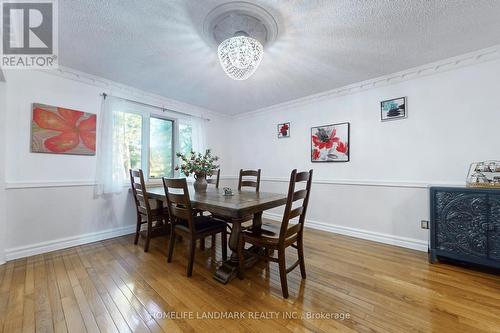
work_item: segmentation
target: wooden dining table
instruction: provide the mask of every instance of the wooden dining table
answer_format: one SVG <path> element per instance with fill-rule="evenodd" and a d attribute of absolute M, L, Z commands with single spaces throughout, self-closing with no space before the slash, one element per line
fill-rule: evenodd
<path fill-rule="evenodd" d="M 213 215 L 226 221 L 232 225 L 228 246 L 232 252 L 230 257 L 216 270 L 213 276 L 218 281 L 225 284 L 235 277 L 238 272 L 239 255 L 238 254 L 238 244 L 243 222 L 252 220 L 252 227 L 259 228 L 262 226 L 262 215 L 263 211 L 285 205 L 287 197 L 283 194 L 264 192 L 247 191 L 243 190 L 239 191 L 234 191 L 232 196 L 225 196 L 223 189 L 210 188 L 204 193 L 199 193 L 190 188 L 190 197 L 192 208 L 203 211 L 208 211 Z M 163 187 L 148 187 L 147 191 L 149 198 L 166 202 L 166 197 Z M 252 251 L 259 251 L 263 249 L 253 248 Z M 253 263 L 249 257 L 248 266 Z"/>

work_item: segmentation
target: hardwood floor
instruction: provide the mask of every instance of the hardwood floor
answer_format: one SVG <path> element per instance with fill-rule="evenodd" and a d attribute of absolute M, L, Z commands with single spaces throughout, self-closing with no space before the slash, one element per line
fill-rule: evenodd
<path fill-rule="evenodd" d="M 245 331 L 250 332 L 295 331 L 330 332 L 334 331 L 385 332 L 500 332 L 500 276 L 445 264 L 429 265 L 424 253 L 309 229 L 305 232 L 305 248 L 307 280 L 301 280 L 298 268 L 288 275 L 290 299 L 282 299 L 277 265 L 262 263 L 247 271 L 245 280 L 234 280 L 224 286 L 211 278 L 215 265 L 211 259 L 211 249 L 196 252 L 196 261 L 192 278 L 186 278 L 187 242 L 177 242 L 172 264 L 166 262 L 167 238 L 152 239 L 150 253 L 143 253 L 143 240 L 135 247 L 132 235 L 9 262 L 0 267 L 0 329 L 6 332 L 164 332 L 189 331 L 210 332 Z M 336 313 L 350 316 L 344 320 L 309 317 L 332 315 Z M 287 251 L 289 263 L 295 260 L 295 251 Z M 215 255 L 221 261 L 220 247 Z M 217 317 L 212 319 L 200 319 L 209 315 Z M 234 317 L 220 319 L 222 315 Z"/>

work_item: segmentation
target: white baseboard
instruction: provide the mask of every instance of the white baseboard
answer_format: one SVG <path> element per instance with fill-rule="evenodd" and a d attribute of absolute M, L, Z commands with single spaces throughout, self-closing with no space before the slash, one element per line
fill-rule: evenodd
<path fill-rule="evenodd" d="M 24 246 L 8 249 L 5 252 L 5 259 L 8 261 L 49 252 L 89 243 L 121 236 L 131 234 L 135 232 L 135 226 L 131 225 L 107 230 L 70 237 Z M 307 220 L 306 226 L 315 229 L 354 237 L 407 248 L 422 251 L 427 251 L 428 245 L 426 241 L 369 231 L 330 224 L 322 222 Z M 266 212 L 263 216 L 272 220 L 281 221 L 282 215 Z"/>
<path fill-rule="evenodd" d="M 26 257 L 63 249 L 89 243 L 121 236 L 131 234 L 135 232 L 135 225 L 120 227 L 97 232 L 53 240 L 30 245 L 13 248 L 5 250 L 5 258 L 7 261 Z"/>
<path fill-rule="evenodd" d="M 377 242 L 421 251 L 427 252 L 428 248 L 428 242 L 426 241 L 410 238 L 386 234 L 370 231 L 360 229 L 352 228 L 316 221 L 308 220 L 307 218 L 305 226 L 310 228 L 344 235 Z M 282 221 L 282 215 L 266 212 L 262 216 L 275 221 Z"/>

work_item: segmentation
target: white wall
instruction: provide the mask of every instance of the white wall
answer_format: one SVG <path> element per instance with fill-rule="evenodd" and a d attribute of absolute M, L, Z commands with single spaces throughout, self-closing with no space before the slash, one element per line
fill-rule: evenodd
<path fill-rule="evenodd" d="M 137 99 L 111 84 L 104 86 L 91 80 L 75 80 L 38 71 L 12 71 L 6 71 L 7 137 L 6 163 L 7 203 L 6 251 L 8 259 L 97 239 L 128 233 L 134 230 L 135 219 L 134 204 L 127 190 L 123 194 L 104 199 L 95 199 L 93 195 L 93 187 L 96 157 L 30 153 L 31 103 L 39 103 L 67 107 L 99 115 L 101 100 L 100 93 L 105 92 Z M 202 114 L 212 120 L 207 123 L 207 144 L 220 153 L 224 144 L 221 140 L 219 126 L 226 127 L 226 120 L 200 108 L 188 105 L 169 105 L 169 101 L 163 101 L 161 105 L 193 114 Z M 223 164 L 226 157 L 222 152 L 221 156 Z M 146 97 L 140 100 L 149 102 Z"/>
<path fill-rule="evenodd" d="M 161 102 L 165 107 L 203 115 L 212 119 L 207 125 L 208 144 L 221 159 L 223 176 L 234 176 L 222 182 L 234 186 L 234 177 L 240 168 L 261 168 L 263 172 L 263 191 L 285 192 L 291 168 L 315 169 L 313 189 L 307 224 L 312 227 L 419 249 L 426 249 L 428 232 L 420 229 L 419 220 L 428 218 L 428 184 L 464 184 L 468 164 L 473 161 L 499 158 L 500 122 L 498 83 L 500 59 L 409 80 L 338 97 L 331 96 L 278 106 L 265 111 L 232 118 L 222 117 L 203 109 L 173 101 L 165 100 Z M 38 71 L 6 71 L 5 98 L 1 95 L 0 132 L 7 139 L 0 141 L 0 227 L 7 220 L 5 232 L 0 232 L 0 262 L 2 257 L 2 236 L 5 235 L 5 246 L 8 259 L 132 232 L 134 221 L 133 203 L 128 192 L 110 199 L 93 199 L 95 157 L 35 154 L 29 152 L 31 103 L 35 102 L 68 107 L 98 114 L 102 91 L 149 102 L 149 93 L 141 97 L 126 95 L 139 92 L 132 89 L 124 90 L 123 86 L 90 78 L 72 79 L 66 75 L 53 75 Z M 310 127 L 346 121 L 351 123 L 351 163 L 310 163 Z M 408 96 L 409 119 L 381 123 L 379 109 L 380 100 L 401 96 Z M 276 136 L 276 124 L 291 121 L 291 138 L 278 140 Z M 268 217 L 280 219 L 281 208 L 267 213 Z M 4 165 L 7 190 L 2 190 Z M 2 193 L 6 196 L 7 210 L 3 206 Z M 6 148 L 4 162 L 2 151 L 2 141 Z"/>
<path fill-rule="evenodd" d="M 6 113 L 5 96 L 5 83 L 0 81 L 0 265 L 5 262 L 4 249 L 5 251 L 5 221 L 6 217 L 5 204 L 5 117 Z"/>
<path fill-rule="evenodd" d="M 264 190 L 283 191 L 291 169 L 314 169 L 314 183 L 308 219 L 308 225 L 324 229 L 421 249 L 425 249 L 428 231 L 420 229 L 420 219 L 429 219 L 428 192 L 425 184 L 464 184 L 469 164 L 474 161 L 500 158 L 500 131 L 499 90 L 500 59 L 439 73 L 339 97 L 328 97 L 271 109 L 238 117 L 233 126 L 238 139 L 233 151 L 233 171 L 242 168 L 259 168 L 263 170 Z M 351 163 L 310 163 L 310 127 L 342 122 L 351 122 Z M 379 101 L 401 96 L 408 97 L 408 119 L 381 123 Z M 276 139 L 276 125 L 283 122 L 291 122 L 291 139 Z"/>

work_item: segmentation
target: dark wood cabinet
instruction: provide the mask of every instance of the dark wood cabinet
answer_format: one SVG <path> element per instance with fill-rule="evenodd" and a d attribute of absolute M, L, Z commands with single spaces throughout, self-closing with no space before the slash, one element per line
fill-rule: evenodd
<path fill-rule="evenodd" d="M 500 268 L 500 190 L 462 188 L 432 187 L 430 191 L 431 209 L 430 259 L 433 263 L 440 257 L 445 257 L 466 262 Z"/>
<path fill-rule="evenodd" d="M 489 258 L 500 262 L 500 194 L 494 195 L 489 195 L 489 206 L 490 216 L 489 220 L 490 226 L 488 241 L 489 254 Z"/>

